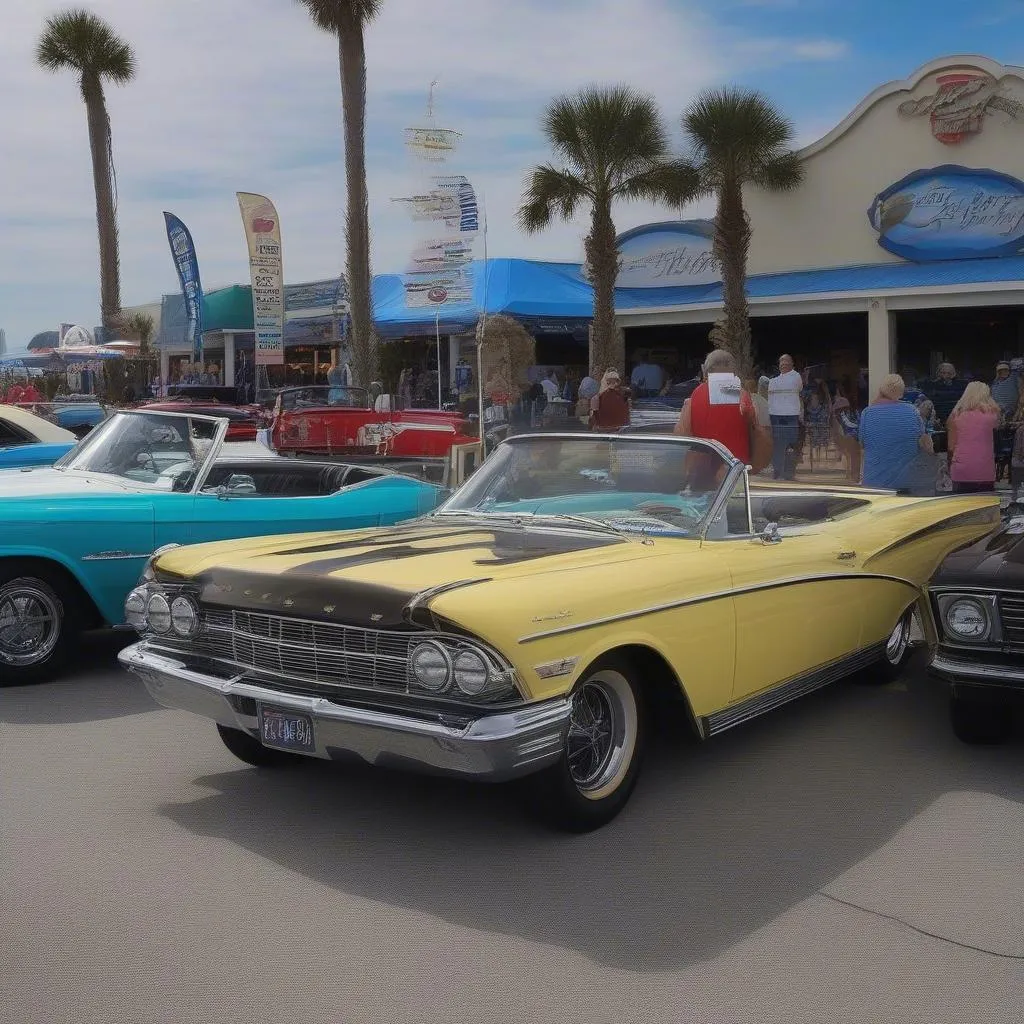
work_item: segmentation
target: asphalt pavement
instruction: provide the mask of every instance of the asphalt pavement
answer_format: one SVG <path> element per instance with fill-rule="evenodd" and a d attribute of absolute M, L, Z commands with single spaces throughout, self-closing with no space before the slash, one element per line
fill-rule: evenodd
<path fill-rule="evenodd" d="M 682 740 L 668 727 L 658 738 L 633 802 L 615 823 L 588 837 L 553 834 L 527 818 L 509 791 L 314 762 L 274 773 L 245 767 L 223 749 L 211 723 L 157 706 L 115 662 L 118 637 L 90 639 L 76 676 L 58 683 L 0 691 L 0 1022 L 63 1024 L 455 1022 L 629 1022 L 886 1022 L 1021 1024 L 1024 1010 L 1024 741 L 992 749 L 963 747 L 951 736 L 938 690 L 919 671 L 901 684 L 881 688 L 841 683 L 701 746 Z"/>

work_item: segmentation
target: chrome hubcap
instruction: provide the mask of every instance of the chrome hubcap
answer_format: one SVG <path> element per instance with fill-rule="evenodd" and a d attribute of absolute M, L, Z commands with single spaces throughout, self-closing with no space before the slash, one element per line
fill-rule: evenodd
<path fill-rule="evenodd" d="M 28 666 L 44 660 L 51 654 L 59 639 L 61 626 L 61 608 L 53 594 L 38 581 L 30 579 L 16 579 L 0 588 L 0 663 L 18 666 Z"/>
<path fill-rule="evenodd" d="M 899 622 L 887 641 L 886 648 L 886 656 L 888 661 L 895 666 L 901 661 L 909 645 L 913 617 L 909 612 Z"/>
<path fill-rule="evenodd" d="M 592 800 L 600 799 L 616 789 L 629 769 L 637 737 L 637 709 L 629 684 L 618 672 L 600 672 L 582 685 L 574 695 L 566 743 L 566 757 L 571 778 L 580 793 Z"/>

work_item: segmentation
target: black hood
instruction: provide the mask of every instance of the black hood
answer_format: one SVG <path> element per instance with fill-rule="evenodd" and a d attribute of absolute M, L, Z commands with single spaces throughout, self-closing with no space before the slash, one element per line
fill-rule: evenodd
<path fill-rule="evenodd" d="M 998 531 L 983 538 L 975 543 L 952 554 L 946 558 L 931 582 L 931 586 L 984 586 L 988 585 L 1024 589 L 1024 533 L 1019 526 L 1004 525 Z"/>

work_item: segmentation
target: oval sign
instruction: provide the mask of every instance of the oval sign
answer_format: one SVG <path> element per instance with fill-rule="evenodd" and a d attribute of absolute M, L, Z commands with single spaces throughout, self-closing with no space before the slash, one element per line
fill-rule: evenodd
<path fill-rule="evenodd" d="M 621 234 L 617 240 L 621 258 L 621 265 L 616 284 L 617 288 L 658 288 L 717 283 L 721 280 L 721 269 L 712 252 L 714 227 L 711 221 L 667 221 L 643 226 Z"/>
<path fill-rule="evenodd" d="M 913 172 L 878 195 L 868 210 L 868 218 L 883 248 L 907 260 L 917 262 L 1016 255 L 1024 251 L 1024 182 L 994 170 L 945 165 L 931 169 Z"/>
<path fill-rule="evenodd" d="M 427 293 L 427 300 L 434 303 L 444 303 L 448 296 L 448 290 L 442 287 L 432 287 Z"/>

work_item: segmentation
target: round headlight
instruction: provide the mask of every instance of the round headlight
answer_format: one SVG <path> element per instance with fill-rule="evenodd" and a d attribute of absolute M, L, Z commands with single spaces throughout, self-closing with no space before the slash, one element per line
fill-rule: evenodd
<path fill-rule="evenodd" d="M 147 608 L 148 626 L 155 632 L 163 634 L 169 632 L 172 624 L 170 607 L 165 597 L 161 594 L 154 594 L 149 597 Z"/>
<path fill-rule="evenodd" d="M 137 588 L 131 592 L 126 599 L 124 609 L 125 620 L 126 624 L 140 631 L 146 628 L 146 600 L 147 594 L 145 588 Z"/>
<path fill-rule="evenodd" d="M 490 681 L 489 667 L 485 659 L 477 652 L 473 650 L 465 650 L 458 654 L 454 661 L 454 678 L 457 685 L 462 692 L 470 696 L 477 696 L 486 690 Z"/>
<path fill-rule="evenodd" d="M 452 668 L 450 658 L 439 645 L 430 642 L 418 644 L 412 651 L 410 657 L 410 666 L 413 677 L 418 685 L 432 692 L 441 692 L 450 684 Z"/>
<path fill-rule="evenodd" d="M 172 601 L 170 608 L 171 621 L 174 632 L 178 635 L 186 638 L 195 634 L 198 630 L 199 621 L 198 612 L 194 603 L 187 597 L 179 596 Z"/>
<path fill-rule="evenodd" d="M 989 615 L 983 603 L 970 599 L 960 599 L 951 603 L 947 608 L 945 614 L 945 625 L 950 634 L 958 639 L 971 640 L 980 640 L 986 637 L 990 628 Z"/>

